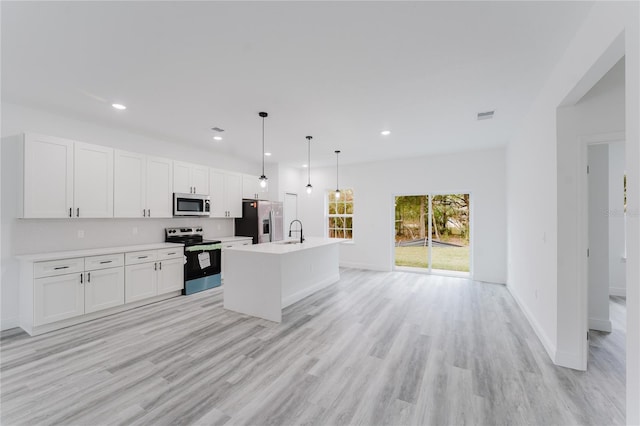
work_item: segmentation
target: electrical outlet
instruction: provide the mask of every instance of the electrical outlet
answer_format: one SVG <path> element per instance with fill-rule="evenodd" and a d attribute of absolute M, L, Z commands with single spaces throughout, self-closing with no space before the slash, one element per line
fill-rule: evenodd
<path fill-rule="evenodd" d="M 138 233 L 138 227 L 133 227 L 132 229 L 132 233 L 133 235 L 137 235 Z"/>
<path fill-rule="evenodd" d="M 84 230 L 78 230 L 77 233 L 77 237 L 80 238 L 84 238 L 85 234 Z"/>

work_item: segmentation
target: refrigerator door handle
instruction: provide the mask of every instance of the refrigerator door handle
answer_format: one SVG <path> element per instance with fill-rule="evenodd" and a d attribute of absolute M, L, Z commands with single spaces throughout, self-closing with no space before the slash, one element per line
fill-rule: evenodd
<path fill-rule="evenodd" d="M 273 212 L 271 209 L 269 212 L 269 241 L 272 242 L 273 242 Z"/>

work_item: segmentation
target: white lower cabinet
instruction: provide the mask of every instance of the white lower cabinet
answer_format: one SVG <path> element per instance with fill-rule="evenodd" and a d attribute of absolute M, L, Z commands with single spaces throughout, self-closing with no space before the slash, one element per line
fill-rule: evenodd
<path fill-rule="evenodd" d="M 158 294 L 161 294 L 173 291 L 184 289 L 184 266 L 182 256 L 179 258 L 167 259 L 159 262 L 158 280 L 157 281 Z"/>
<path fill-rule="evenodd" d="M 148 298 L 157 295 L 157 262 L 139 264 L 125 266 L 125 302 L 128 303 Z"/>
<path fill-rule="evenodd" d="M 174 296 L 183 288 L 183 246 L 172 245 L 168 248 L 120 253 L 110 253 L 87 257 L 69 257 L 58 260 L 21 260 L 20 311 L 20 326 L 31 335 L 36 335 L 145 304 L 145 298 L 151 302 Z M 124 306 L 132 302 L 137 303 L 130 307 Z M 139 249 L 150 246 L 135 246 Z"/>
<path fill-rule="evenodd" d="M 123 267 L 112 268 L 90 271 L 85 273 L 84 300 L 84 307 L 85 313 L 90 313 L 125 304 L 125 298 L 124 292 L 125 286 L 125 275 Z"/>
<path fill-rule="evenodd" d="M 76 273 L 35 279 L 33 285 L 33 299 L 34 311 L 33 322 L 35 326 L 46 324 L 78 316 L 84 314 L 84 300 L 83 273 Z"/>

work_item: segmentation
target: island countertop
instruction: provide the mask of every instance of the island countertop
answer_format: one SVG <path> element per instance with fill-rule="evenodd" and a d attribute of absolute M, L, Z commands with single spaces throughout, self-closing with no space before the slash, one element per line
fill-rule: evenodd
<path fill-rule="evenodd" d="M 302 244 L 294 239 L 279 241 L 276 242 L 230 247 L 224 249 L 227 250 L 271 254 L 278 255 L 301 251 L 313 248 L 342 243 L 346 239 L 335 238 L 307 237 Z"/>

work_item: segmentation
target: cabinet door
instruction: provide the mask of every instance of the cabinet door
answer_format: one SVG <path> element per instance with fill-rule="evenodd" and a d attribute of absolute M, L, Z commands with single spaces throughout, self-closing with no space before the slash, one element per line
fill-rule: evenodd
<path fill-rule="evenodd" d="M 117 150 L 114 156 L 114 217 L 121 217 L 134 218 L 146 216 L 146 158 L 144 155 Z"/>
<path fill-rule="evenodd" d="M 257 176 L 247 175 L 242 175 L 242 188 L 243 198 L 248 199 L 257 199 L 257 195 L 260 189 L 259 181 Z"/>
<path fill-rule="evenodd" d="M 173 163 L 173 192 L 180 193 L 193 193 L 193 186 L 191 182 L 191 164 L 175 161 Z"/>
<path fill-rule="evenodd" d="M 34 279 L 34 326 L 46 324 L 78 316 L 84 314 L 84 288 L 82 273 L 81 273 Z"/>
<path fill-rule="evenodd" d="M 167 218 L 173 216 L 173 198 L 172 194 L 173 182 L 173 169 L 172 161 L 168 159 L 153 157 L 148 157 L 146 169 L 147 171 L 146 185 L 147 214 L 151 217 L 160 217 Z"/>
<path fill-rule="evenodd" d="M 231 173 L 227 173 L 225 177 L 225 201 L 226 209 L 228 212 L 228 217 L 238 218 L 242 216 L 242 176 L 239 174 Z"/>
<path fill-rule="evenodd" d="M 158 294 L 162 294 L 178 290 L 182 290 L 184 287 L 184 264 L 183 257 L 182 257 L 159 261 L 158 280 Z"/>
<path fill-rule="evenodd" d="M 203 166 L 193 165 L 191 171 L 191 182 L 194 189 L 194 193 L 198 194 L 209 195 L 209 168 Z"/>
<path fill-rule="evenodd" d="M 113 149 L 101 146 L 79 142 L 75 142 L 74 147 L 74 216 L 79 217 L 100 218 L 113 217 Z"/>
<path fill-rule="evenodd" d="M 24 218 L 60 218 L 69 217 L 73 206 L 73 141 L 48 136 L 32 134 L 25 134 L 24 147 Z"/>
<path fill-rule="evenodd" d="M 125 266 L 125 303 L 128 303 L 152 297 L 157 295 L 157 262 L 147 263 Z"/>
<path fill-rule="evenodd" d="M 210 217 L 221 218 L 227 217 L 227 208 L 225 198 L 225 173 L 219 170 L 211 169 L 210 172 L 210 196 L 211 204 Z"/>
<path fill-rule="evenodd" d="M 124 267 L 113 268 L 90 271 L 85 273 L 84 301 L 85 313 L 89 313 L 125 304 L 124 303 Z"/>

